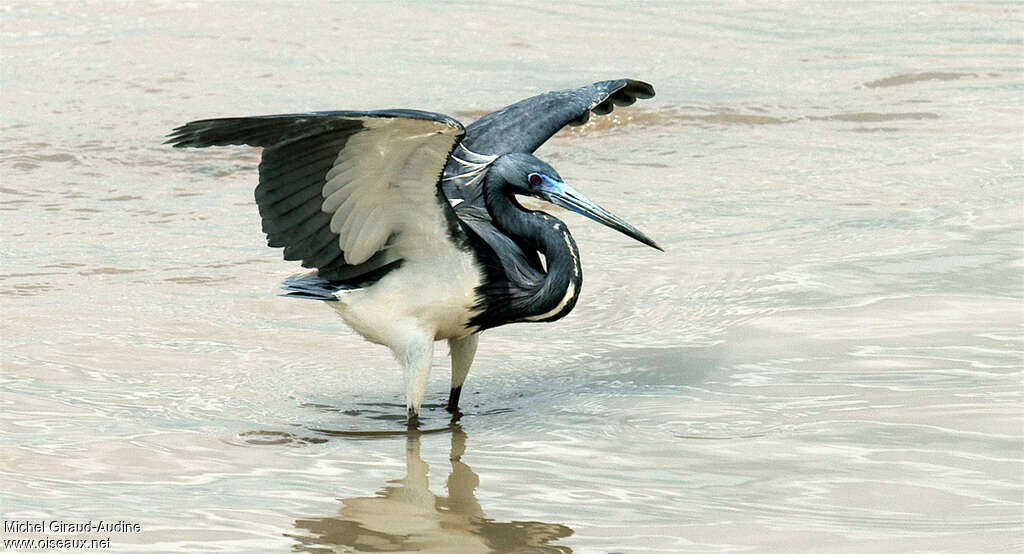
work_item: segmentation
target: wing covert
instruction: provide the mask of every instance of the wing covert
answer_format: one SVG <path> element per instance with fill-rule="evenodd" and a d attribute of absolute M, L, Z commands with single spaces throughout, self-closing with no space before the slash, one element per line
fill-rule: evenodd
<path fill-rule="evenodd" d="M 423 245 L 446 239 L 448 229 L 444 211 L 451 208 L 438 200 L 439 179 L 449 155 L 465 131 L 459 122 L 444 115 L 412 110 L 389 110 L 369 112 L 325 112 L 196 121 L 175 129 L 168 141 L 178 148 L 238 144 L 264 147 L 255 195 L 269 246 L 284 247 L 284 259 L 302 260 L 302 266 L 318 268 L 320 276 L 331 281 L 362 281 L 424 251 Z"/>

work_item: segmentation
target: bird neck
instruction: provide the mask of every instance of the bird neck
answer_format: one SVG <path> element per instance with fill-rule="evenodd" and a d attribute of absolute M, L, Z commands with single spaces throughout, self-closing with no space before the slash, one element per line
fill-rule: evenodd
<path fill-rule="evenodd" d="M 495 226 L 505 234 L 511 237 L 523 248 L 544 254 L 546 269 L 540 281 L 528 281 L 511 283 L 521 292 L 509 300 L 518 304 L 510 311 L 517 312 L 518 321 L 554 321 L 566 315 L 575 305 L 582 283 L 582 274 L 577 246 L 564 223 L 558 219 L 543 212 L 527 210 L 516 201 L 510 188 L 503 182 L 493 182 L 488 178 L 484 183 L 485 202 Z"/>

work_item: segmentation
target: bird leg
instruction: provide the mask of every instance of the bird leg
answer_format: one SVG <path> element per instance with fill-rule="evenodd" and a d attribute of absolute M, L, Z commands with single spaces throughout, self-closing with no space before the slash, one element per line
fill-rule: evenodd
<path fill-rule="evenodd" d="M 448 340 L 452 359 L 451 363 L 452 371 L 450 394 L 446 410 L 454 414 L 458 412 L 458 406 L 462 388 L 475 355 L 478 343 L 479 335 L 473 334 L 465 337 Z"/>
<path fill-rule="evenodd" d="M 422 403 L 430 369 L 434 343 L 432 334 L 414 331 L 406 334 L 404 342 L 393 350 L 403 368 L 404 378 L 406 389 L 406 405 L 410 422 L 415 420 L 418 416 Z"/>

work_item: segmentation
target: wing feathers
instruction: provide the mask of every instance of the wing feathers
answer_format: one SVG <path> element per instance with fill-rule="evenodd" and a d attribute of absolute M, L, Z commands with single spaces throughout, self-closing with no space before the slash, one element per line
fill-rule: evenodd
<path fill-rule="evenodd" d="M 281 214 L 276 214 L 268 210 L 262 210 L 261 214 L 263 217 L 263 231 L 268 234 L 284 232 L 304 222 L 308 219 L 320 213 L 319 203 L 308 202 Z"/>
<path fill-rule="evenodd" d="M 322 268 L 337 259 L 342 259 L 343 255 L 336 241 L 331 241 L 313 254 L 303 259 L 303 267 L 309 267 Z"/>
<path fill-rule="evenodd" d="M 301 260 L 312 255 L 324 247 L 335 242 L 337 236 L 326 228 L 316 227 L 306 236 L 295 240 L 285 246 L 283 255 L 285 260 Z M 307 227 L 314 227 L 314 224 Z M 300 233 L 296 231 L 296 236 Z"/>
<path fill-rule="evenodd" d="M 326 196 L 321 204 L 321 208 L 324 212 L 333 213 L 350 197 L 357 188 L 349 182 L 344 182 L 340 179 L 333 179 L 324 186 L 322 196 Z"/>
<path fill-rule="evenodd" d="M 378 278 L 407 258 L 422 255 L 420 245 L 429 245 L 448 238 L 443 210 L 451 209 L 437 200 L 437 186 L 448 155 L 465 132 L 461 124 L 446 116 L 406 109 L 370 112 L 333 112 L 203 120 L 190 123 L 174 130 L 167 141 L 180 148 L 238 144 L 264 147 L 255 197 L 269 245 L 284 248 L 284 259 L 301 259 L 304 267 L 317 267 L 323 279 L 359 283 Z"/>
<path fill-rule="evenodd" d="M 568 124 L 581 124 L 587 121 L 591 112 L 598 114 L 607 114 L 617 105 L 623 106 L 633 104 L 635 100 L 654 97 L 654 89 L 650 84 L 636 80 L 620 79 L 594 83 L 584 87 L 548 92 L 521 101 L 482 117 L 469 126 L 463 146 L 474 151 L 489 155 L 498 155 L 510 152 L 532 152 L 563 127 Z"/>
<path fill-rule="evenodd" d="M 369 184 L 352 183 L 354 184 L 345 188 L 346 195 L 341 195 L 341 200 L 337 207 L 333 211 L 330 226 L 330 230 L 340 235 L 347 219 L 355 211 L 362 205 L 361 196 L 372 196 L 376 191 L 372 190 Z"/>
<path fill-rule="evenodd" d="M 283 214 L 299 206 L 308 202 L 312 199 L 320 197 L 320 188 L 315 184 L 305 185 L 300 183 L 295 187 L 296 191 L 289 195 L 283 195 L 279 198 L 263 204 L 269 212 L 277 214 Z"/>
<path fill-rule="evenodd" d="M 384 207 L 376 206 L 368 210 L 366 220 L 352 237 L 349 245 L 345 249 L 348 263 L 362 263 L 384 247 L 391 231 L 391 222 L 381 217 L 384 213 Z"/>
<path fill-rule="evenodd" d="M 283 247 L 304 239 L 310 235 L 319 231 L 323 228 L 329 233 L 329 214 L 313 214 L 315 215 L 284 232 L 268 234 L 268 245 L 275 247 Z M 324 223 L 326 219 L 326 226 Z"/>
<path fill-rule="evenodd" d="M 355 265 L 366 261 L 373 252 L 367 253 L 361 251 L 356 253 L 357 240 L 359 233 L 366 224 L 368 217 L 377 206 L 366 206 L 366 209 L 355 210 L 345 221 L 339 234 L 340 246 L 345 256 L 346 261 L 350 264 Z"/>

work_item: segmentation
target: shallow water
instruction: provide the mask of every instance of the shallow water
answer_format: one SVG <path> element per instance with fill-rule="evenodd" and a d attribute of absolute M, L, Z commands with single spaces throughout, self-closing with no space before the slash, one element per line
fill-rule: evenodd
<path fill-rule="evenodd" d="M 111 551 L 431 551 L 435 552 L 1018 551 L 1024 548 L 1024 428 L 1022 414 L 1024 196 L 1021 7 L 1011 3 L 790 5 L 646 4 L 625 9 L 586 4 L 386 4 L 152 3 L 61 5 L 9 2 L 0 7 L 0 98 L 1 405 L 0 505 L 4 519 L 121 520 L 139 523 L 141 532 L 112 534 Z M 252 196 L 259 154 L 247 148 L 177 151 L 160 144 L 168 130 L 191 119 L 323 109 L 417 108 L 450 113 L 464 122 L 533 93 L 622 76 L 653 82 L 659 96 L 557 136 L 539 151 L 567 180 L 656 239 L 668 251 L 662 254 L 563 211 L 581 247 L 586 281 L 579 307 L 558 324 L 506 326 L 486 333 L 463 398 L 463 419 L 446 418 L 447 358 L 437 355 L 421 430 L 405 429 L 400 371 L 386 350 L 363 342 L 320 304 L 277 297 L 277 283 L 297 268 L 265 246 Z"/>

